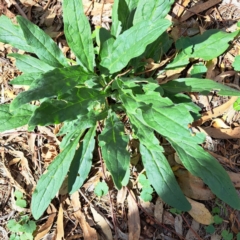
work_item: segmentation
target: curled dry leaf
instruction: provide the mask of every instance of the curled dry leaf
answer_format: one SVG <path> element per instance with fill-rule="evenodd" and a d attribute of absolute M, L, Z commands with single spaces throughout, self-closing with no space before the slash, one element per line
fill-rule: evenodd
<path fill-rule="evenodd" d="M 43 238 L 47 233 L 49 233 L 50 230 L 53 224 L 54 220 L 56 216 L 56 212 L 55 212 L 51 214 L 50 214 L 46 222 L 42 225 L 37 227 L 37 231 L 36 229 L 34 240 L 39 240 Z"/>
<path fill-rule="evenodd" d="M 187 11 L 186 12 L 183 16 L 182 16 L 180 20 L 181 22 L 185 21 L 192 16 L 198 13 L 200 13 L 205 10 L 206 10 L 215 5 L 221 2 L 221 0 L 210 0 L 212 1 L 203 2 L 205 3 L 200 2 L 196 4 L 196 5 L 189 9 L 191 10 Z"/>
<path fill-rule="evenodd" d="M 215 108 L 212 110 L 202 114 L 202 117 L 198 120 L 194 122 L 193 123 L 192 125 L 193 127 L 202 125 L 205 122 L 212 119 L 213 118 L 215 118 L 221 115 L 229 109 L 238 98 L 239 97 L 231 97 L 230 100 L 220 106 Z"/>
<path fill-rule="evenodd" d="M 223 119 L 219 118 L 215 119 L 214 119 L 211 124 L 211 126 L 215 127 L 213 128 L 222 129 L 229 129 L 230 127 L 225 123 Z"/>
<path fill-rule="evenodd" d="M 213 221 L 213 217 L 209 211 L 205 206 L 204 204 L 200 203 L 189 198 L 187 198 L 192 207 L 190 211 L 187 212 L 193 217 L 193 219 L 201 224 L 206 225 L 210 225 Z"/>
<path fill-rule="evenodd" d="M 127 196 L 128 205 L 128 222 L 129 236 L 129 240 L 138 240 L 140 237 L 140 219 L 138 207 L 134 199 L 133 198 L 133 193 L 132 193 Z"/>
<path fill-rule="evenodd" d="M 96 223 L 101 229 L 104 235 L 104 239 L 107 240 L 111 240 L 113 239 L 111 230 L 105 219 L 91 206 L 90 207 L 91 211 L 93 215 L 94 220 Z"/>
<path fill-rule="evenodd" d="M 93 228 L 91 228 L 86 220 L 85 216 L 82 212 L 81 209 L 81 205 L 79 199 L 79 194 L 77 191 L 71 195 L 71 204 L 73 208 L 74 213 L 73 213 L 75 217 L 78 221 L 83 232 L 84 238 L 86 240 L 98 240 L 98 236 L 96 230 Z"/>

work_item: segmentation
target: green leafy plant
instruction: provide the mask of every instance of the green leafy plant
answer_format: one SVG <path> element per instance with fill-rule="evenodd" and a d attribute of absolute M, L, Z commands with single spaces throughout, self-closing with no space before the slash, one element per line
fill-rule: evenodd
<path fill-rule="evenodd" d="M 18 222 L 14 219 L 8 221 L 7 225 L 8 229 L 12 232 L 10 236 L 10 240 L 32 240 L 33 238 L 33 233 L 36 229 L 36 223 L 33 221 L 31 219 L 30 221 L 28 216 L 21 216 L 20 220 Z"/>
<path fill-rule="evenodd" d="M 153 188 L 152 188 L 150 183 L 149 181 L 144 174 L 140 174 L 138 177 L 138 181 L 141 185 L 142 186 L 142 190 L 140 195 L 141 199 L 147 202 L 147 201 L 151 201 L 152 199 Z"/>
<path fill-rule="evenodd" d="M 22 192 L 18 190 L 17 189 L 14 193 L 14 195 L 16 198 L 16 205 L 22 208 L 24 208 L 28 205 L 27 204 L 26 200 L 24 200 L 24 197 Z"/>
<path fill-rule="evenodd" d="M 223 230 L 221 234 L 221 236 L 222 236 L 224 240 L 232 240 L 233 238 L 233 233 L 228 232 L 230 231 L 224 230 Z"/>
<path fill-rule="evenodd" d="M 108 185 L 104 182 L 98 182 L 96 186 L 95 185 L 94 193 L 99 197 L 101 197 L 107 194 L 109 189 L 108 190 Z"/>
<path fill-rule="evenodd" d="M 76 62 L 65 57 L 53 40 L 35 25 L 20 16 L 17 17 L 18 25 L 14 25 L 6 16 L 0 16 L 0 41 L 30 53 L 25 55 L 11 54 L 16 60 L 16 65 L 24 73 L 13 80 L 10 84 L 30 86 L 28 90 L 20 93 L 10 104 L 0 105 L 0 131 L 7 130 L 27 124 L 30 132 L 38 125 L 46 125 L 64 123 L 58 135 L 64 136 L 60 146 L 61 152 L 41 177 L 32 196 L 31 206 L 33 217 L 38 220 L 58 191 L 67 175 L 70 195 L 81 187 L 91 168 L 96 139 L 100 148 L 102 157 L 117 189 L 127 184 L 129 177 L 130 154 L 127 150 L 130 137 L 139 140 L 142 160 L 149 181 L 161 199 L 176 209 L 188 211 L 191 207 L 181 190 L 166 158 L 163 154 L 164 150 L 155 134 L 158 133 L 168 141 L 176 151 L 186 169 L 203 180 L 218 197 L 234 208 L 240 209 L 240 202 L 229 176 L 216 159 L 200 146 L 206 138 L 202 133 L 192 135 L 188 125 L 200 117 L 199 109 L 184 92 L 199 92 L 205 95 L 214 89 L 219 95 L 240 96 L 240 92 L 236 90 L 201 77 L 181 78 L 159 85 L 155 79 L 155 75 L 144 74 L 145 64 L 144 59 L 152 58 L 156 62 L 160 62 L 173 43 L 167 32 L 172 23 L 165 18 L 174 1 L 170 0 L 114 0 L 111 31 L 99 27 L 92 35 L 88 21 L 84 14 L 82 3 L 78 0 L 63 0 L 64 33 L 69 46 L 76 56 Z M 201 35 L 180 38 L 175 44 L 178 53 L 175 59 L 161 71 L 184 66 L 190 63 L 190 59 L 199 58 L 208 61 L 223 53 L 239 32 L 227 33 L 217 30 L 207 30 Z M 123 119 L 120 117 L 126 114 L 131 126 L 130 134 L 125 134 Z M 32 106 L 32 101 L 38 102 Z"/>

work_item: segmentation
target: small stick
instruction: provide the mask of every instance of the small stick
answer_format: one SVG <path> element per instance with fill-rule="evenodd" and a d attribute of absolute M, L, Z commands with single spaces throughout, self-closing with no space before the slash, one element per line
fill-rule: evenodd
<path fill-rule="evenodd" d="M 11 0 L 12 3 L 17 9 L 22 16 L 23 17 L 28 20 L 28 18 L 21 8 L 18 4 L 18 3 L 15 2 L 15 0 Z"/>

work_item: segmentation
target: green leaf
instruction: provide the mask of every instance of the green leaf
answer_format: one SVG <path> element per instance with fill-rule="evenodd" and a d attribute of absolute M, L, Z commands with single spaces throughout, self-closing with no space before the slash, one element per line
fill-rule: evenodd
<path fill-rule="evenodd" d="M 171 168 L 168 162 L 162 152 L 162 150 L 159 146 L 159 151 L 152 151 L 151 149 L 147 149 L 144 145 L 140 144 L 140 152 L 142 156 L 142 159 L 148 178 L 155 190 L 162 199 L 166 203 L 180 210 L 187 211 L 191 210 L 191 205 L 184 196 L 174 176 Z"/>
<path fill-rule="evenodd" d="M 1 15 L 0 18 L 0 42 L 1 42 L 12 45 L 12 46 L 25 51 L 30 52 L 34 52 L 34 51 L 30 45 L 28 45 L 27 41 L 26 41 L 23 33 L 20 27 L 16 25 L 13 24 L 9 18 L 4 15 Z"/>
<path fill-rule="evenodd" d="M 227 173 L 216 159 L 198 145 L 196 145 L 190 141 L 183 140 L 181 141 L 167 138 L 176 151 L 186 169 L 196 176 L 202 178 L 203 182 L 208 185 L 213 193 L 219 198 L 224 201 L 232 207 L 239 210 L 240 208 L 240 200 L 232 183 Z"/>
<path fill-rule="evenodd" d="M 139 1 L 136 12 L 134 16 L 134 25 L 140 22 L 146 21 L 150 20 L 154 22 L 155 21 L 165 18 L 169 11 L 170 11 L 171 7 L 174 2 L 174 0 L 157 0 L 153 1 L 143 0 L 139 0 Z"/>
<path fill-rule="evenodd" d="M 176 43 L 177 50 L 182 50 L 182 52 L 175 58 L 173 62 L 167 65 L 166 69 L 175 68 L 179 67 L 184 66 L 189 63 L 189 58 L 201 58 L 205 60 L 210 60 L 217 57 L 227 50 L 229 46 L 229 41 L 233 40 L 237 35 L 240 31 L 236 31 L 231 33 L 227 33 L 220 30 L 214 29 L 205 31 L 202 35 L 197 35 L 191 38 L 189 37 L 180 38 Z"/>
<path fill-rule="evenodd" d="M 111 50 L 109 55 L 101 59 L 100 65 L 108 69 L 111 74 L 121 70 L 126 66 L 131 59 L 140 55 L 143 53 L 147 45 L 151 43 L 157 39 L 171 24 L 167 19 L 161 19 L 153 23 L 152 21 L 146 21 L 140 22 L 129 29 L 119 36 L 114 42 Z M 126 43 L 126 39 L 128 40 Z M 138 39 L 138 41 L 135 40 Z"/>
<path fill-rule="evenodd" d="M 65 135 L 63 139 L 60 144 L 60 149 L 64 149 L 71 141 L 72 139 L 76 138 L 79 133 L 74 130 L 78 129 L 81 134 L 79 135 L 82 135 L 86 129 L 93 127 L 96 123 L 97 120 L 93 118 L 89 118 L 89 117 L 85 115 L 84 117 L 80 118 L 70 122 L 64 122 L 64 126 L 60 129 L 60 131 L 58 135 Z"/>
<path fill-rule="evenodd" d="M 10 236 L 10 240 L 20 240 L 20 237 L 15 234 L 11 234 Z"/>
<path fill-rule="evenodd" d="M 212 209 L 212 213 L 215 214 L 219 214 L 220 212 L 220 208 L 219 207 L 215 207 Z"/>
<path fill-rule="evenodd" d="M 75 153 L 76 149 L 80 136 L 80 135 L 72 141 L 54 160 L 50 165 L 47 170 L 40 178 L 38 182 L 34 192 L 32 196 L 31 208 L 32 214 L 35 219 L 39 219 L 57 193 L 61 186 L 69 169 L 70 165 Z M 77 128 L 76 132 L 80 131 Z"/>
<path fill-rule="evenodd" d="M 140 197 L 144 202 L 148 202 L 152 200 L 152 195 L 149 193 L 143 190 L 140 195 Z"/>
<path fill-rule="evenodd" d="M 237 236 L 237 240 L 240 240 L 240 233 L 238 233 Z"/>
<path fill-rule="evenodd" d="M 220 224 L 224 221 L 223 220 L 219 215 L 215 215 L 214 218 L 214 223 L 216 224 Z"/>
<path fill-rule="evenodd" d="M 135 11 L 136 8 L 139 1 L 140 0 L 115 0 L 113 5 L 112 14 L 112 19 L 111 34 L 116 37 L 117 37 L 123 32 L 128 29 L 132 26 L 133 18 Z"/>
<path fill-rule="evenodd" d="M 21 227 L 21 226 L 18 222 L 17 223 L 15 219 L 10 219 L 12 220 L 9 220 L 7 224 L 7 228 L 12 232 L 19 232 Z"/>
<path fill-rule="evenodd" d="M 51 97 L 62 94 L 73 88 L 77 85 L 83 83 L 90 78 L 94 77 L 94 74 L 86 72 L 81 66 L 73 66 L 69 67 L 63 68 L 58 68 L 43 74 L 32 83 L 29 90 L 21 93 L 15 98 L 11 104 L 11 110 L 17 109 L 22 105 L 31 101 L 36 100 L 42 99 L 46 97 Z"/>
<path fill-rule="evenodd" d="M 21 85 L 30 86 L 34 81 L 40 77 L 42 73 L 40 72 L 41 73 L 36 73 L 32 74 L 32 73 L 23 74 L 17 77 L 11 81 L 10 80 L 10 84 L 15 85 Z"/>
<path fill-rule="evenodd" d="M 79 148 L 76 152 L 70 167 L 70 169 L 68 177 L 68 185 L 69 193 L 71 194 L 78 190 L 80 188 L 87 177 L 90 171 L 92 163 L 93 153 L 93 152 L 95 145 L 96 125 L 95 126 L 89 129 L 82 142 Z"/>
<path fill-rule="evenodd" d="M 239 209 L 240 207 L 240 200 L 237 195 L 234 187 L 227 173 L 217 161 L 217 160 L 199 146 L 204 140 L 204 135 L 200 134 L 192 135 L 188 128 L 188 124 L 192 122 L 193 120 L 184 104 L 172 105 L 164 107 L 160 107 L 155 101 L 153 106 L 149 106 L 141 107 L 143 113 L 143 117 L 146 123 L 160 134 L 167 138 L 178 154 L 183 164 L 192 174 L 201 178 L 211 189 L 214 194 L 234 208 Z"/>
<path fill-rule="evenodd" d="M 240 98 L 239 98 L 234 102 L 233 107 L 235 111 L 240 111 Z"/>
<path fill-rule="evenodd" d="M 123 180 L 129 167 L 130 161 L 130 156 L 127 150 L 126 150 L 128 142 L 128 137 L 124 135 L 124 127 L 121 121 L 117 117 L 114 113 L 109 112 L 109 115 L 106 121 L 105 128 L 99 136 L 99 145 L 101 146 L 102 154 L 105 163 L 108 170 L 111 174 L 114 182 L 117 188 L 121 189 Z"/>
<path fill-rule="evenodd" d="M 143 201 L 148 202 L 146 201 L 151 201 L 152 197 L 153 189 L 151 186 L 149 181 L 144 174 L 140 174 L 138 177 L 138 181 L 142 186 L 142 190 L 140 196 L 143 200 Z"/>
<path fill-rule="evenodd" d="M 126 83 L 119 80 L 114 83 L 114 88 L 123 93 L 120 96 L 124 106 L 131 121 L 131 114 L 137 113 L 142 118 L 141 121 L 149 128 L 154 130 L 166 138 L 170 142 L 177 152 L 185 167 L 194 175 L 203 179 L 203 180 L 219 198 L 226 202 L 234 208 L 239 209 L 240 207 L 240 202 L 233 185 L 231 182 L 229 177 L 226 172 L 218 162 L 209 154 L 202 149 L 198 144 L 201 144 L 205 138 L 204 134 L 200 134 L 192 135 L 187 125 L 194 120 L 189 112 L 189 106 L 185 106 L 185 104 L 173 104 L 170 99 L 164 98 L 156 91 L 157 88 L 153 84 L 148 87 L 148 83 L 142 86 L 143 89 L 142 94 L 132 94 L 130 89 L 125 89 Z M 145 166 L 148 178 L 158 194 L 162 197 L 154 185 L 156 183 L 155 178 L 151 180 L 152 170 L 148 172 L 146 166 Z M 153 151 L 150 144 L 147 143 L 143 136 L 144 143 L 148 149 L 148 151 Z M 136 88 L 133 84 L 132 89 Z M 142 139 L 138 136 L 141 143 Z M 157 157 L 160 158 L 161 154 Z"/>
<path fill-rule="evenodd" d="M 232 65 L 235 71 L 240 71 L 240 56 L 238 56 L 240 55 L 236 56 Z"/>
<path fill-rule="evenodd" d="M 23 193 L 20 191 L 16 190 L 14 193 L 14 194 L 16 198 L 16 205 L 22 208 L 25 208 L 27 206 L 27 202 L 23 199 Z"/>
<path fill-rule="evenodd" d="M 20 240 L 33 240 L 34 239 L 32 235 L 32 233 L 24 233 L 20 235 Z"/>
<path fill-rule="evenodd" d="M 220 84 L 212 80 L 208 79 L 188 78 L 183 78 L 181 79 L 173 80 L 168 82 L 165 84 L 161 85 L 161 86 L 164 90 L 172 93 L 191 92 L 199 92 L 203 94 L 207 94 L 211 91 L 213 90 L 218 91 L 218 95 L 225 96 L 240 96 L 240 91 L 234 89 L 222 84 Z"/>
<path fill-rule="evenodd" d="M 36 224 L 35 222 L 31 220 L 32 221 L 28 221 L 28 222 L 23 224 L 21 228 L 21 231 L 25 233 L 30 233 L 32 234 L 36 229 Z"/>
<path fill-rule="evenodd" d="M 220 55 L 224 52 L 226 51 L 229 46 L 229 41 L 233 40 L 237 35 L 240 31 L 236 31 L 231 33 L 227 33 L 223 31 L 216 29 L 211 29 L 206 31 L 201 35 L 197 35 L 191 38 L 188 37 L 184 38 L 180 38 L 176 44 L 176 45 L 178 49 L 182 49 L 185 54 L 189 57 L 194 58 L 194 57 L 199 58 L 201 58 L 205 60 L 210 60 Z"/>
<path fill-rule="evenodd" d="M 18 69 L 24 73 L 31 73 L 46 72 L 54 69 L 54 68 L 42 61 L 34 57 L 24 54 L 25 55 L 14 53 L 10 53 L 12 54 L 8 54 L 8 56 L 13 57 L 16 59 L 16 65 Z M 32 73 L 31 75 L 33 75 Z"/>
<path fill-rule="evenodd" d="M 171 69 L 175 69 L 184 67 L 189 63 L 189 59 L 188 55 L 187 55 L 182 51 L 174 58 L 173 62 L 172 62 L 166 66 L 165 70 L 166 68 L 166 70 Z"/>
<path fill-rule="evenodd" d="M 227 230 L 223 230 L 221 234 L 221 236 L 222 236 L 224 240 L 232 240 L 233 238 L 233 233 L 228 232 Z"/>
<path fill-rule="evenodd" d="M 215 228 L 211 223 L 209 226 L 205 227 L 206 233 L 213 234 L 215 232 Z"/>
<path fill-rule="evenodd" d="M 190 73 L 192 75 L 190 76 L 196 78 L 200 78 L 204 75 L 202 74 L 205 74 L 207 70 L 206 66 L 202 63 L 198 63 L 198 64 L 193 65 L 193 67 Z"/>
<path fill-rule="evenodd" d="M 91 30 L 89 22 L 84 12 L 82 1 L 78 0 L 73 0 L 69 1 L 65 0 L 63 2 L 63 9 L 64 31 L 65 35 L 69 46 L 76 56 L 78 63 L 86 68 L 92 72 L 95 64 L 94 61 L 94 51 L 92 39 L 91 34 Z"/>
<path fill-rule="evenodd" d="M 1 104 L 0 107 L 0 132 L 13 129 L 16 128 L 26 125 L 37 107 L 33 105 L 28 104 L 24 105 L 17 109 L 13 112 L 10 112 L 9 107 L 11 106 L 8 104 Z"/>
<path fill-rule="evenodd" d="M 17 16 L 17 20 L 24 34 L 24 36 L 27 42 L 32 48 L 34 52 L 39 58 L 41 60 L 50 65 L 50 66 L 57 67 L 69 66 L 69 65 L 66 59 L 61 51 L 53 40 L 42 30 L 36 25 L 32 23 L 26 19 L 20 16 Z"/>
<path fill-rule="evenodd" d="M 105 97 L 106 97 L 104 93 L 97 90 L 86 88 L 75 88 L 70 91 L 64 95 L 60 96 L 61 100 L 50 99 L 43 102 L 40 107 L 36 110 L 29 123 L 30 126 L 42 125 L 57 124 L 65 121 L 66 120 L 70 121 L 80 117 L 81 116 L 88 115 L 89 112 L 91 112 L 91 115 L 98 115 L 98 113 L 102 111 L 101 107 L 104 106 L 105 101 Z"/>
<path fill-rule="evenodd" d="M 108 190 L 108 185 L 104 182 L 98 182 L 96 186 L 95 185 L 94 193 L 99 197 L 101 197 L 107 194 L 109 189 Z"/>

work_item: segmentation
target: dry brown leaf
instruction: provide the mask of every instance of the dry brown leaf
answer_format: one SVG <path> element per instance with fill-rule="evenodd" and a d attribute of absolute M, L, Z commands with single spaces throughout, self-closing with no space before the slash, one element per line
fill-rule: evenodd
<path fill-rule="evenodd" d="M 225 123 L 223 119 L 219 118 L 216 119 L 215 119 L 211 122 L 211 126 L 215 127 L 213 128 L 222 129 L 220 128 L 225 129 L 229 129 L 230 127 Z"/>
<path fill-rule="evenodd" d="M 84 240 L 98 240 L 98 236 L 96 230 L 93 228 L 91 228 L 86 220 L 85 216 L 81 211 L 81 205 L 79 199 L 79 194 L 77 191 L 71 195 L 71 204 L 73 208 L 74 212 L 75 213 L 73 213 L 75 217 L 78 221 L 83 232 L 84 238 Z"/>
<path fill-rule="evenodd" d="M 222 139 L 236 139 L 240 138 L 240 127 L 237 127 L 233 129 L 219 129 L 208 127 L 204 128 L 201 128 L 205 133 L 213 138 Z"/>
<path fill-rule="evenodd" d="M 122 208 L 124 208 L 124 202 L 126 198 L 127 194 L 127 188 L 125 187 L 123 187 L 118 191 L 117 196 L 117 203 L 121 205 Z"/>
<path fill-rule="evenodd" d="M 21 3 L 26 6 L 28 7 L 31 6 L 32 7 L 33 6 L 37 7 L 41 7 L 39 4 L 32 0 L 21 0 Z"/>
<path fill-rule="evenodd" d="M 236 234 L 240 232 L 240 228 L 238 222 L 238 212 L 237 214 L 234 212 L 232 212 L 229 217 L 229 219 L 231 223 L 231 228 L 232 232 Z"/>
<path fill-rule="evenodd" d="M 89 0 L 83 0 L 84 12 L 88 15 L 90 12 L 92 16 L 101 15 L 101 11 L 103 16 L 111 16 L 112 10 L 113 0 L 109 1 L 110 0 L 105 1 L 104 7 L 102 3 L 102 2 L 100 3 L 96 2 L 95 1 L 93 5 Z M 103 10 L 102 7 L 102 5 L 103 6 Z"/>
<path fill-rule="evenodd" d="M 163 213 L 164 211 L 163 206 L 163 202 L 160 197 L 158 197 L 155 205 L 154 212 L 154 216 L 158 221 L 158 222 L 162 223 L 163 219 Z"/>
<path fill-rule="evenodd" d="M 211 240 L 221 240 L 222 239 L 221 235 L 220 235 L 215 234 L 211 235 Z"/>
<path fill-rule="evenodd" d="M 140 232 L 141 228 L 140 223 L 140 219 L 138 207 L 134 199 L 133 198 L 133 193 L 132 191 L 130 195 L 130 192 L 127 198 L 128 204 L 128 224 L 129 236 L 129 240 L 138 240 L 140 237 Z"/>
<path fill-rule="evenodd" d="M 216 197 L 215 196 L 211 191 L 204 183 L 201 179 L 191 174 L 191 173 L 184 169 L 179 169 L 173 173 L 177 176 L 177 180 L 181 189 L 186 196 L 197 200 L 208 200 L 213 199 Z"/>
<path fill-rule="evenodd" d="M 185 21 L 192 16 L 210 8 L 211 7 L 221 2 L 223 0 L 210 0 L 212 1 L 203 2 L 205 3 L 199 2 L 201 3 L 197 4 L 191 8 L 190 7 L 189 11 L 185 11 L 187 12 L 182 16 L 180 20 L 181 22 Z"/>
<path fill-rule="evenodd" d="M 192 223 L 191 224 L 191 229 L 190 227 L 186 235 L 185 239 L 188 240 L 195 240 L 196 238 L 196 233 L 195 235 L 194 231 L 197 232 L 199 230 L 200 224 L 193 219 Z"/>
<path fill-rule="evenodd" d="M 225 103 L 220 106 L 213 109 L 212 110 L 202 114 L 202 117 L 198 120 L 194 122 L 193 122 L 192 126 L 199 126 L 203 124 L 205 122 L 212 119 L 213 118 L 215 118 L 225 113 L 233 104 L 238 98 L 239 97 L 231 97 L 231 99 Z"/>
<path fill-rule="evenodd" d="M 11 173 L 5 165 L 3 160 L 3 162 L 2 167 L 4 172 L 6 176 L 10 181 L 10 184 L 16 188 L 24 193 L 24 194 L 29 196 L 29 195 L 25 190 L 25 189 L 20 186 L 17 181 L 14 181 L 16 180 L 12 177 Z"/>
<path fill-rule="evenodd" d="M 228 174 L 231 180 L 234 185 L 235 188 L 240 188 L 240 174 L 238 173 L 231 172 L 227 171 Z"/>
<path fill-rule="evenodd" d="M 231 77 L 235 75 L 236 72 L 234 71 L 225 71 L 227 72 L 223 72 L 215 77 L 214 80 L 215 81 L 221 83 L 223 83 L 225 78 L 227 77 Z"/>
<path fill-rule="evenodd" d="M 58 214 L 57 221 L 57 226 L 54 237 L 54 240 L 60 240 L 64 239 L 64 231 L 63 216 L 63 212 L 62 203 L 60 203 Z"/>
<path fill-rule="evenodd" d="M 104 234 L 104 239 L 107 240 L 111 240 L 113 239 L 111 230 L 105 219 L 91 206 L 90 207 L 91 211 L 93 215 L 94 220 L 96 223 L 101 229 Z"/>
<path fill-rule="evenodd" d="M 207 62 L 206 66 L 207 68 L 206 78 L 209 79 L 213 79 L 215 76 L 215 72 L 214 70 L 217 64 L 218 60 L 219 59 L 215 58 Z"/>
<path fill-rule="evenodd" d="M 187 212 L 193 217 L 193 219 L 201 224 L 206 225 L 210 225 L 213 221 L 213 217 L 209 211 L 205 206 L 204 204 L 200 203 L 189 198 L 187 198 L 192 207 L 190 211 Z"/>
<path fill-rule="evenodd" d="M 174 225 L 175 220 L 172 214 L 167 211 L 164 210 L 163 219 L 163 223 L 166 224 L 170 225 Z"/>
<path fill-rule="evenodd" d="M 54 158 L 58 155 L 57 148 L 54 144 L 45 144 L 42 148 L 42 157 L 44 161 L 44 162 L 48 163 L 53 161 Z"/>
<path fill-rule="evenodd" d="M 44 237 L 47 233 L 49 233 L 50 230 L 53 224 L 54 220 L 56 216 L 56 212 L 51 214 L 50 214 L 46 222 L 42 225 L 37 227 L 37 229 L 34 233 L 34 240 L 39 240 Z"/>
<path fill-rule="evenodd" d="M 209 151 L 208 152 L 219 161 L 224 164 L 230 165 L 231 163 L 231 161 L 227 158 L 213 152 Z"/>
<path fill-rule="evenodd" d="M 182 225 L 183 220 L 181 216 L 182 215 L 177 215 L 175 218 L 174 223 L 174 227 L 177 234 L 182 235 L 183 234 L 183 230 Z"/>

